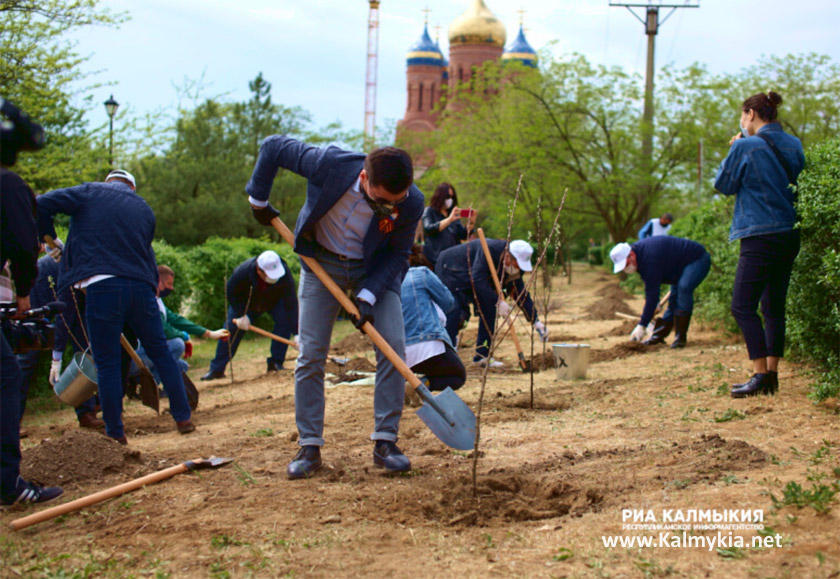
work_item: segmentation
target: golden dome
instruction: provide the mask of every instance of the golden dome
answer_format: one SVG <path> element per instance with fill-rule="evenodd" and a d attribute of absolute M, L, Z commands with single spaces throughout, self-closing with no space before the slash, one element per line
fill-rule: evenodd
<path fill-rule="evenodd" d="M 449 28 L 449 45 L 470 44 L 488 44 L 503 47 L 506 41 L 506 34 L 505 27 L 487 7 L 483 0 L 472 0 L 472 4 L 463 14 L 453 21 Z"/>

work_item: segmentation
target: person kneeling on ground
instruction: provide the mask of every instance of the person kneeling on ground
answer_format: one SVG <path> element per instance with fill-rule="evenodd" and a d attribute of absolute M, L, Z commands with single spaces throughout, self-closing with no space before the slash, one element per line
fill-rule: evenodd
<path fill-rule="evenodd" d="M 455 305 L 446 313 L 448 334 L 452 343 L 456 342 L 457 334 L 470 318 L 469 305 L 473 305 L 480 318 L 474 363 L 481 366 L 489 363 L 491 367 L 501 367 L 503 363 L 488 359 L 497 313 L 506 318 L 512 309 L 497 292 L 480 240 L 476 239 L 441 252 L 435 267 L 436 274 L 453 295 Z M 531 257 L 533 249 L 525 240 L 512 240 L 509 245 L 503 239 L 486 239 L 503 291 L 513 296 L 528 321 L 532 323 L 543 342 L 547 341 L 548 333 L 544 324 L 539 320 L 532 300 L 523 283 L 522 272 L 532 272 Z"/>
<path fill-rule="evenodd" d="M 406 364 L 417 374 L 424 376 L 424 381 L 430 391 L 441 391 L 448 387 L 456 390 L 464 384 L 466 377 L 466 371 L 445 329 L 446 319 L 444 312 L 454 307 L 454 299 L 451 293 L 435 274 L 428 267 L 429 263 L 418 246 L 414 246 L 409 262 L 411 265 L 401 286 L 401 298 L 406 340 L 405 357 Z"/>
<path fill-rule="evenodd" d="M 619 243 L 610 251 L 610 257 L 614 264 L 614 273 L 624 272 L 628 274 L 638 272 L 645 285 L 645 306 L 639 323 L 630 335 L 631 341 L 641 341 L 645 336 L 646 328 L 653 316 L 659 300 L 661 284 L 670 284 L 672 288 L 667 310 L 662 317 L 656 319 L 652 336 L 644 344 L 651 345 L 663 342 L 673 328 L 676 334 L 671 348 L 683 348 L 686 344 L 686 337 L 693 309 L 693 293 L 709 272 L 711 262 L 709 254 L 701 244 L 690 240 L 668 236 L 656 236 L 643 239 L 633 244 Z"/>
<path fill-rule="evenodd" d="M 289 340 L 298 331 L 298 303 L 294 281 L 287 264 L 275 251 L 266 250 L 257 257 L 245 261 L 236 268 L 227 282 L 227 294 L 229 302 L 226 326 L 233 336 L 230 343 L 219 342 L 208 372 L 200 380 L 211 380 L 224 377 L 226 365 L 235 354 L 245 331 L 249 330 L 253 320 L 263 313 L 268 312 L 273 320 L 273 333 Z M 271 356 L 266 359 L 268 373 L 282 370 L 288 345 L 272 339 L 270 349 Z"/>

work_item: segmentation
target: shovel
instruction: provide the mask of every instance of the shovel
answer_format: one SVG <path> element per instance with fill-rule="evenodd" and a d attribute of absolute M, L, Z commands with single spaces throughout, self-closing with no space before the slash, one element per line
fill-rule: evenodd
<path fill-rule="evenodd" d="M 417 415 L 441 441 L 453 448 L 461 450 L 470 450 L 474 448 L 476 429 L 476 417 L 468 407 L 449 386 L 441 393 L 433 395 L 377 331 L 371 323 L 367 322 L 361 328 L 408 382 L 423 401 L 423 406 L 417 410 Z M 300 257 L 339 303 L 349 314 L 358 317 L 359 313 L 355 305 L 314 258 L 301 255 Z M 294 235 L 277 216 L 271 220 L 272 225 L 286 242 L 294 247 Z"/>
<path fill-rule="evenodd" d="M 208 468 L 216 468 L 232 462 L 234 458 L 225 458 L 211 457 L 207 459 L 198 459 L 182 463 L 104 490 L 75 500 L 64 504 L 49 508 L 34 514 L 14 520 L 10 524 L 11 530 L 18 530 L 98 503 L 111 498 L 116 497 L 133 490 L 170 478 L 175 475 L 189 471 Z"/>
<path fill-rule="evenodd" d="M 120 340 L 122 346 L 140 370 L 139 379 L 140 387 L 139 394 L 142 404 L 151 408 L 160 414 L 159 405 L 159 394 L 157 384 L 152 374 L 135 351 L 125 336 L 121 333 Z"/>
<path fill-rule="evenodd" d="M 251 326 L 249 330 L 261 335 L 289 346 L 296 350 L 299 350 L 298 344 L 291 340 L 287 339 L 265 330 L 257 326 Z M 346 365 L 349 360 L 348 358 L 342 357 L 329 356 L 328 359 L 340 366 Z"/>
<path fill-rule="evenodd" d="M 477 228 L 476 231 L 480 240 L 485 257 L 489 267 L 494 284 L 500 300 L 504 300 L 504 295 L 498 278 L 497 271 L 488 247 L 484 233 L 482 228 Z M 513 324 L 513 320 L 511 320 L 509 331 L 512 337 L 517 352 L 519 365 L 523 372 L 529 372 L 531 369 L 530 362 L 525 359 L 515 328 Z"/>

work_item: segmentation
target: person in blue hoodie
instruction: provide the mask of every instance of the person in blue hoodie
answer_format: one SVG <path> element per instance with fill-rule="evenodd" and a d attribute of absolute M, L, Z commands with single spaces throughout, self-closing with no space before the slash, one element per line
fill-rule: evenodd
<path fill-rule="evenodd" d="M 731 150 L 721 164 L 716 177 L 715 188 L 723 194 L 736 196 L 729 241 L 740 240 L 740 254 L 734 281 L 731 311 L 743 334 L 754 373 L 747 382 L 733 385 L 731 396 L 737 398 L 759 394 L 775 394 L 778 388 L 778 363 L 784 352 L 786 321 L 785 311 L 786 297 L 794 261 L 800 249 L 799 232 L 796 228 L 795 185 L 805 162 L 803 148 L 799 139 L 784 132 L 777 118 L 777 109 L 783 98 L 773 91 L 753 95 L 744 101 L 741 108 L 740 132 L 730 140 Z M 760 303 L 764 324 L 757 312 Z"/>
<path fill-rule="evenodd" d="M 99 395 L 106 434 L 123 444 L 127 444 L 122 418 L 123 390 L 120 335 L 126 323 L 140 340 L 157 368 L 169 397 L 170 412 L 180 433 L 185 434 L 195 430 L 181 374 L 167 347 L 156 299 L 158 272 L 152 244 L 156 221 L 151 207 L 135 191 L 135 178 L 125 170 L 114 170 L 109 173 L 104 182 L 91 182 L 73 187 L 51 191 L 37 197 L 39 235 L 56 237 L 53 220 L 58 213 L 71 215 L 71 223 L 60 265 L 59 292 L 69 287 L 86 290 L 85 316 L 89 340 L 97 370 Z"/>

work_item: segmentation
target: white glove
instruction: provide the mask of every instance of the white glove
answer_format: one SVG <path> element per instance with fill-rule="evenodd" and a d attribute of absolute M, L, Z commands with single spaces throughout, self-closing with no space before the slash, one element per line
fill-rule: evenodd
<path fill-rule="evenodd" d="M 300 345 L 298 340 L 298 336 L 296 335 L 292 335 L 290 340 L 294 343 L 296 349 L 300 350 Z"/>
<path fill-rule="evenodd" d="M 630 336 L 630 340 L 635 342 L 636 341 L 640 341 L 644 338 L 646 330 L 645 326 L 640 324 L 635 327 Z"/>
<path fill-rule="evenodd" d="M 534 323 L 534 328 L 539 335 L 541 340 L 544 342 L 548 342 L 548 334 L 547 329 L 543 323 L 539 320 Z"/>
<path fill-rule="evenodd" d="M 218 330 L 213 330 L 209 331 L 208 337 L 215 340 L 220 340 L 229 337 L 229 331 L 226 329 L 220 329 Z"/>
<path fill-rule="evenodd" d="M 510 305 L 505 301 L 500 299 L 497 303 L 497 315 L 503 318 L 507 318 L 511 311 Z"/>
<path fill-rule="evenodd" d="M 246 315 L 241 316 L 243 317 L 233 319 L 234 324 L 241 330 L 245 331 L 249 330 L 251 325 L 249 317 Z"/>
<path fill-rule="evenodd" d="M 52 360 L 50 368 L 49 376 L 48 380 L 49 380 L 50 385 L 54 386 L 56 383 L 61 373 L 62 359 Z"/>

